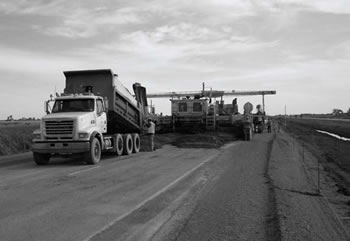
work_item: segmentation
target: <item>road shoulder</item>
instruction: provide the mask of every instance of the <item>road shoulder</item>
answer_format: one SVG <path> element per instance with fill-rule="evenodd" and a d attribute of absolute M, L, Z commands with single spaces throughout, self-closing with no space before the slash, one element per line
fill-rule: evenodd
<path fill-rule="evenodd" d="M 282 240 L 348 240 L 346 232 L 333 211 L 323 196 L 318 194 L 317 187 L 303 164 L 302 159 L 297 150 L 293 141 L 285 132 L 276 135 L 272 148 L 269 171 L 274 187 L 276 196 L 277 209 L 281 230 Z"/>

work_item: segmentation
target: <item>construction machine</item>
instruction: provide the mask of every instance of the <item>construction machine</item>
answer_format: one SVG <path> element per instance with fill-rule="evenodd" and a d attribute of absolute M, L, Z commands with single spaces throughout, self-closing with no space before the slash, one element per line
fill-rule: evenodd
<path fill-rule="evenodd" d="M 262 109 L 264 110 L 265 106 L 265 95 L 273 95 L 277 92 L 272 90 L 254 91 L 238 91 L 234 90 L 230 91 L 206 90 L 203 82 L 203 87 L 202 91 L 187 91 L 173 92 L 153 93 L 147 94 L 147 98 L 170 98 L 171 104 L 171 116 L 159 116 L 157 119 L 158 126 L 175 131 L 176 129 L 200 127 L 207 130 L 213 130 L 218 128 L 216 127 L 224 126 L 241 125 L 245 117 L 238 112 L 237 98 L 233 99 L 231 104 L 225 104 L 223 98 L 225 96 L 242 96 L 261 95 L 263 105 Z M 252 119 L 252 113 L 248 119 Z M 256 117 L 260 116 L 258 113 Z"/>

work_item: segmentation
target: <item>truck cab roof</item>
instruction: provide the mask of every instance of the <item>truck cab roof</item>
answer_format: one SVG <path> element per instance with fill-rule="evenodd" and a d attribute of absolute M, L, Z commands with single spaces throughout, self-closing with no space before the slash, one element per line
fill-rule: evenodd
<path fill-rule="evenodd" d="M 94 94 L 69 94 L 65 95 L 62 95 L 56 98 L 56 100 L 60 100 L 73 99 L 100 99 L 103 97 L 92 95 Z"/>

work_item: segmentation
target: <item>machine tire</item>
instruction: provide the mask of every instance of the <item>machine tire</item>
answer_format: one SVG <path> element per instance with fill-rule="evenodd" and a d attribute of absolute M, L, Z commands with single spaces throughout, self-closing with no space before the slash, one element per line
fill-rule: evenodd
<path fill-rule="evenodd" d="M 123 140 L 123 136 L 120 134 L 116 134 L 115 139 L 116 154 L 119 156 L 121 156 L 123 153 L 124 147 Z"/>
<path fill-rule="evenodd" d="M 141 144 L 140 137 L 138 133 L 135 133 L 130 136 L 132 136 L 133 144 L 133 148 L 132 152 L 134 153 L 138 153 L 140 150 Z"/>
<path fill-rule="evenodd" d="M 47 165 L 49 162 L 51 155 L 52 154 L 46 153 L 38 153 L 34 152 L 33 154 L 34 160 L 37 165 Z"/>
<path fill-rule="evenodd" d="M 126 155 L 130 155 L 132 153 L 133 149 L 133 140 L 131 134 L 124 134 L 123 137 L 123 141 L 124 147 L 123 154 Z"/>
<path fill-rule="evenodd" d="M 101 158 L 102 149 L 101 148 L 101 144 L 99 140 L 95 137 L 91 140 L 90 145 L 90 149 L 89 151 L 85 153 L 84 158 L 85 162 L 90 165 L 98 164 Z"/>
<path fill-rule="evenodd" d="M 252 128 L 245 128 L 244 131 L 244 140 L 246 141 L 250 141 L 252 138 L 252 132 L 253 132 Z"/>
<path fill-rule="evenodd" d="M 244 128 L 244 140 L 247 141 L 248 139 L 248 132 L 247 128 Z"/>

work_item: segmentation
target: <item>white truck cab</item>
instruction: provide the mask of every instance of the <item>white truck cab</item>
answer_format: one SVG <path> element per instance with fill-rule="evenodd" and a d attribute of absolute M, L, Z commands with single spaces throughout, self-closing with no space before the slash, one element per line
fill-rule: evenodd
<path fill-rule="evenodd" d="M 76 94 L 74 95 L 61 96 L 56 98 L 51 111 L 49 111 L 48 104 L 46 104 L 46 111 L 48 114 L 43 117 L 40 124 L 40 129 L 33 132 L 33 141 L 32 148 L 35 162 L 40 165 L 48 163 L 51 155 L 56 154 L 63 154 L 86 153 L 90 154 L 92 138 L 96 138 L 99 143 L 94 143 L 92 156 L 90 161 L 93 162 L 99 159 L 104 144 L 103 140 L 103 136 L 107 131 L 107 126 L 106 105 L 103 98 L 92 94 Z"/>

